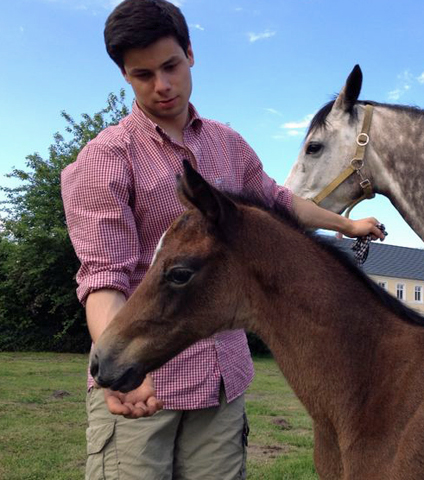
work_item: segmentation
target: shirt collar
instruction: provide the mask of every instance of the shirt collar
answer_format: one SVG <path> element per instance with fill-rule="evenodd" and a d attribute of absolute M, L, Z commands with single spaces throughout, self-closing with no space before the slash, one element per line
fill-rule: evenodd
<path fill-rule="evenodd" d="M 150 119 L 137 104 L 138 103 L 134 100 L 132 111 L 132 117 L 135 123 L 144 133 L 161 142 L 163 142 L 165 138 L 169 138 L 162 128 Z M 202 126 L 202 119 L 193 105 L 189 102 L 189 121 L 184 130 L 191 129 L 196 133 L 200 133 Z"/>

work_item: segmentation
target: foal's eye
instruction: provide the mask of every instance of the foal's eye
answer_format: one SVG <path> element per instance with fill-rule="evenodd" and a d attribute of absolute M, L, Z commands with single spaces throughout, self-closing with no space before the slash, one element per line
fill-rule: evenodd
<path fill-rule="evenodd" d="M 190 269 L 182 267 L 175 267 L 168 271 L 165 276 L 166 280 L 169 282 L 179 286 L 187 284 L 190 280 L 194 274 L 194 271 Z"/>
<path fill-rule="evenodd" d="M 322 144 L 317 142 L 312 142 L 308 144 L 306 148 L 306 154 L 315 154 L 319 152 L 322 148 Z"/>

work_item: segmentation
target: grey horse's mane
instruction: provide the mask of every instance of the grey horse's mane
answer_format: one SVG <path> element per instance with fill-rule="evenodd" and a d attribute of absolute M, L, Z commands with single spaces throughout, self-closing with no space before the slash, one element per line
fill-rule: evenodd
<path fill-rule="evenodd" d="M 322 107 L 315 115 L 311 121 L 305 138 L 312 132 L 318 129 L 322 128 L 326 128 L 327 124 L 327 118 L 330 113 L 333 106 L 336 100 L 337 95 L 336 97 Z M 369 104 L 375 106 L 379 106 L 392 109 L 400 112 L 404 112 L 410 115 L 418 117 L 422 117 L 424 114 L 424 110 L 423 110 L 416 106 L 412 106 L 393 104 L 383 103 L 372 101 L 358 101 L 357 104 L 365 105 Z M 351 114 L 355 119 L 356 115 L 356 111 L 352 110 Z"/>

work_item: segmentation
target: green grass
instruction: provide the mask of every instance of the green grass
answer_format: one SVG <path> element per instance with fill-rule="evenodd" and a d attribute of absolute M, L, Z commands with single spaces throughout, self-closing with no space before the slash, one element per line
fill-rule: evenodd
<path fill-rule="evenodd" d="M 82 480 L 84 476 L 85 452 L 85 389 L 87 362 L 87 355 L 44 353 L 0 353 L 0 480 Z M 251 431 L 248 450 L 248 480 L 316 480 L 312 459 L 312 432 L 311 421 L 286 383 L 271 358 L 255 359 L 256 377 L 247 394 L 247 409 Z"/>
<path fill-rule="evenodd" d="M 82 480 L 85 461 L 85 391 L 87 355 L 36 353 L 0 353 L 0 480 Z M 58 398 L 53 395 L 60 391 L 67 392 Z"/>
<path fill-rule="evenodd" d="M 249 437 L 248 458 L 248 480 L 317 480 L 312 458 L 313 444 L 312 422 L 288 385 L 273 360 L 269 358 L 257 358 L 254 360 L 256 373 L 254 381 L 246 395 L 246 404 L 251 432 Z"/>

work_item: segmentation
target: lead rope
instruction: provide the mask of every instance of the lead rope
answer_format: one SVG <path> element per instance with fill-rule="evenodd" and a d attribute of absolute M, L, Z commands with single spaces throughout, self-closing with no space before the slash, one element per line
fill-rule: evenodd
<path fill-rule="evenodd" d="M 367 259 L 369 251 L 371 240 L 372 242 L 371 234 L 363 237 L 358 237 L 354 242 L 351 248 L 353 251 L 355 260 L 358 266 L 362 266 Z M 381 230 L 386 237 L 388 234 L 383 224 L 377 224 L 377 228 Z"/>

